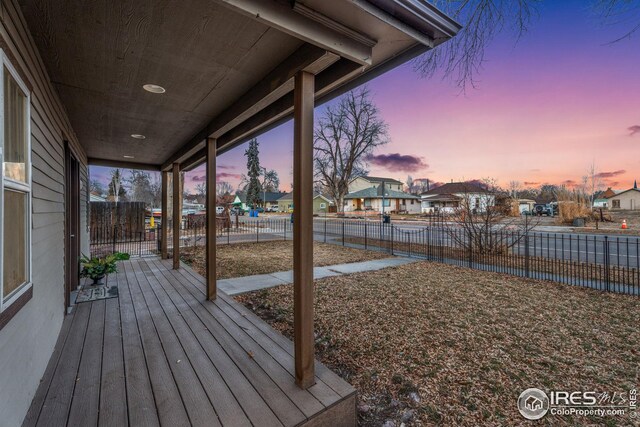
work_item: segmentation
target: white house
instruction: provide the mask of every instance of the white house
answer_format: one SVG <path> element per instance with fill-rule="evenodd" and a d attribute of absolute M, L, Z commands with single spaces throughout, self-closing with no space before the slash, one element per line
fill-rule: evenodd
<path fill-rule="evenodd" d="M 404 188 L 404 184 L 400 181 L 390 178 L 382 177 L 362 176 L 352 180 L 349 184 L 348 189 L 350 193 L 373 187 L 377 187 L 384 182 L 385 189 L 389 190 L 398 191 L 402 192 Z"/>
<path fill-rule="evenodd" d="M 418 196 L 401 191 L 402 183 L 395 180 L 388 180 L 392 183 L 388 186 L 386 180 L 379 178 L 375 179 L 381 179 L 380 184 L 371 185 L 349 193 L 345 197 L 344 212 L 368 211 L 404 213 L 420 213 L 420 200 Z M 365 180 L 360 178 L 358 184 L 360 184 Z"/>
<path fill-rule="evenodd" d="M 426 213 L 438 212 L 445 213 L 450 213 L 467 203 L 471 203 L 471 208 L 479 212 L 485 211 L 489 207 L 495 206 L 495 195 L 483 188 L 478 184 L 461 182 L 451 182 L 426 192 L 421 195 L 421 212 Z"/>
<path fill-rule="evenodd" d="M 640 189 L 638 189 L 637 182 L 634 182 L 634 186 L 630 189 L 619 192 L 607 198 L 608 203 L 608 207 L 613 210 L 636 210 L 640 209 Z"/>

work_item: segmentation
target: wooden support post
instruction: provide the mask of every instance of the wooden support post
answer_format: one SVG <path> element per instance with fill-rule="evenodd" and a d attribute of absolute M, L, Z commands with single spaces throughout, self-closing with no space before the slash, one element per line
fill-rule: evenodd
<path fill-rule="evenodd" d="M 173 269 L 179 269 L 180 265 L 180 229 L 182 217 L 181 213 L 180 174 L 179 163 L 173 163 L 173 174 L 172 178 L 173 196 L 172 198 L 173 208 Z"/>
<path fill-rule="evenodd" d="M 216 138 L 207 138 L 206 146 L 207 148 L 206 174 L 206 262 L 207 284 L 207 300 L 215 300 L 217 296 L 216 261 L 216 237 L 217 233 L 216 212 Z"/>
<path fill-rule="evenodd" d="M 296 383 L 305 390 L 315 383 L 314 359 L 314 315 L 313 308 L 314 294 L 313 271 L 313 120 L 314 98 L 314 75 L 300 70 L 295 77 L 294 100 L 294 170 L 293 197 L 294 211 L 293 226 L 294 258 L 293 262 L 294 272 L 294 324 L 295 370 Z"/>
<path fill-rule="evenodd" d="M 168 258 L 168 218 L 169 214 L 168 209 L 168 182 L 169 176 L 168 172 L 162 172 L 161 205 L 161 237 L 160 235 L 161 243 L 161 258 L 164 259 Z"/>

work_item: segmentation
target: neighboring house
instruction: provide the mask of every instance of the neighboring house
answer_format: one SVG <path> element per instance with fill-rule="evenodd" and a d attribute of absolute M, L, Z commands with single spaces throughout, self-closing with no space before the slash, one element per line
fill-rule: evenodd
<path fill-rule="evenodd" d="M 262 192 L 259 194 L 260 200 L 260 205 L 268 210 L 278 208 L 278 200 L 287 193 L 281 192 Z M 246 196 L 246 192 L 237 192 L 234 200 L 232 205 L 239 206 L 244 210 L 248 210 L 253 207 L 247 204 Z M 266 199 L 266 203 L 264 203 L 263 199 Z"/>
<path fill-rule="evenodd" d="M 333 204 L 330 199 L 321 194 L 315 193 L 313 200 L 313 214 L 319 214 L 326 213 L 330 212 L 330 209 Z M 291 192 L 286 194 L 279 198 L 277 202 L 278 206 L 278 212 L 291 212 L 294 210 L 293 199 L 293 192 Z"/>
<path fill-rule="evenodd" d="M 465 203 L 471 203 L 471 208 L 480 212 L 484 211 L 489 207 L 495 206 L 496 197 L 477 184 L 461 182 L 451 182 L 426 192 L 421 195 L 421 212 L 426 213 L 438 212 L 445 213 L 450 213 L 454 211 Z"/>
<path fill-rule="evenodd" d="M 640 189 L 638 189 L 637 182 L 634 182 L 634 186 L 627 190 L 618 193 L 612 196 L 607 199 L 608 203 L 610 209 L 615 210 L 636 210 L 640 209 Z"/>
<path fill-rule="evenodd" d="M 403 190 L 404 184 L 397 180 L 391 178 L 379 177 L 364 176 L 353 179 L 349 184 L 348 189 L 349 193 L 353 193 L 360 190 L 373 187 L 377 187 L 384 183 L 386 189 L 389 190 L 398 191 L 402 192 Z"/>
<path fill-rule="evenodd" d="M 369 211 L 373 211 L 389 213 L 393 212 L 398 213 L 420 213 L 420 201 L 419 197 L 397 189 L 399 183 L 401 189 L 402 184 L 398 181 L 392 182 L 391 187 L 396 189 L 392 189 L 387 186 L 386 181 L 379 184 L 367 187 L 357 191 L 351 192 L 345 196 L 344 212 Z"/>
<path fill-rule="evenodd" d="M 90 193 L 90 202 L 104 202 L 108 200 L 105 197 Z"/>
<path fill-rule="evenodd" d="M 606 198 L 598 198 L 593 200 L 593 207 L 596 208 L 607 208 L 608 206 L 608 199 Z"/>
<path fill-rule="evenodd" d="M 617 193 L 617 192 L 613 190 L 610 186 L 606 191 L 598 195 L 598 198 L 594 199 L 593 206 L 595 208 L 606 208 L 610 207 L 609 198 L 614 197 Z"/>

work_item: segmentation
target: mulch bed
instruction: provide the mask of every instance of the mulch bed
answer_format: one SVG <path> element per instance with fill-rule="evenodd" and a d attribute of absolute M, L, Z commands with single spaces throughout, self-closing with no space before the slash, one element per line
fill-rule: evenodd
<path fill-rule="evenodd" d="M 372 272 L 316 280 L 315 304 L 316 348 L 318 358 L 357 388 L 359 396 L 359 420 L 361 425 L 379 426 L 387 422 L 409 425 L 532 425 L 518 413 L 516 402 L 520 393 L 531 386 L 547 390 L 625 392 L 639 385 L 640 349 L 640 298 L 602 293 L 591 290 L 428 262 L 418 263 Z M 291 339 L 293 330 L 292 286 L 282 286 L 235 297 Z M 589 418 L 553 416 L 549 414 L 536 425 L 632 425 L 638 418 Z"/>

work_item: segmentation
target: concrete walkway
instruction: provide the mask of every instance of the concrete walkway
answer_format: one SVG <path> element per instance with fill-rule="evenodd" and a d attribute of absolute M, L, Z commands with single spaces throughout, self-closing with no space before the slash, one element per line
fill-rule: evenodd
<path fill-rule="evenodd" d="M 279 272 L 226 279 L 221 279 L 217 281 L 218 288 L 229 295 L 234 295 L 291 283 L 293 282 L 293 270 Z M 362 272 L 379 270 L 385 268 L 403 265 L 420 261 L 420 259 L 410 258 L 391 257 L 382 259 L 360 262 L 341 264 L 314 268 L 314 279 L 318 279 L 329 277 Z"/>

